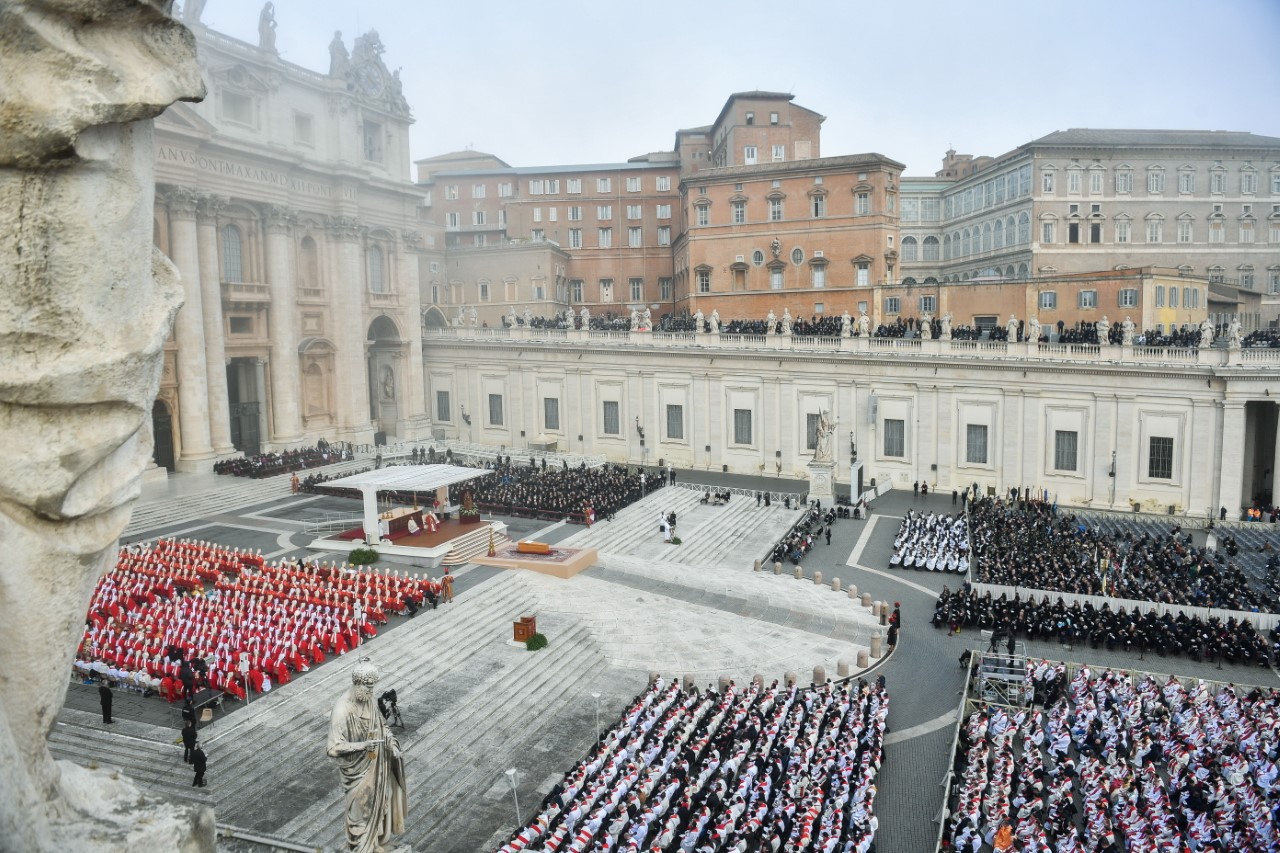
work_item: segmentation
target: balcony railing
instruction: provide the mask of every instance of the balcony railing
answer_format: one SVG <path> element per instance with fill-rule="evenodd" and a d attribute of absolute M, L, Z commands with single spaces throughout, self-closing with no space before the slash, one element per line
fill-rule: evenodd
<path fill-rule="evenodd" d="M 1203 367 L 1280 365 L 1280 348 L 1177 348 L 1069 343 L 1046 343 L 900 338 L 801 336 L 646 332 L 611 330 L 545 329 L 520 327 L 497 329 L 455 327 L 423 329 L 424 341 L 428 345 L 434 340 L 490 342 L 521 344 L 593 344 L 658 349 L 844 353 L 852 356 L 920 358 L 947 357 L 970 359 L 1010 359 L 1085 363 L 1199 366 Z"/>

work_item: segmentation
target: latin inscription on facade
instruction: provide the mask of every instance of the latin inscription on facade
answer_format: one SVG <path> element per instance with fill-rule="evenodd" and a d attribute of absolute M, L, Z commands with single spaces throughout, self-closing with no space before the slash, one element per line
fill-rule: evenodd
<path fill-rule="evenodd" d="M 159 145 L 156 150 L 157 161 L 161 163 L 172 163 L 218 176 L 230 177 L 261 184 L 283 187 L 291 191 L 326 199 L 335 197 L 334 188 L 326 184 L 296 177 L 271 169 L 239 163 L 222 158 L 209 156 L 173 146 Z M 342 199 L 356 201 L 355 187 L 340 188 Z"/>

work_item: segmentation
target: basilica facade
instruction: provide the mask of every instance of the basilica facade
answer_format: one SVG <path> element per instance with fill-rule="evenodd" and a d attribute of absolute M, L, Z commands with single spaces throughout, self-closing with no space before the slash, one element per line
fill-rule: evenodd
<path fill-rule="evenodd" d="M 422 376 L 420 272 L 443 264 L 440 230 L 421 216 L 423 194 L 409 179 L 408 129 L 412 119 L 395 75 L 387 71 L 376 31 L 356 38 L 352 50 L 336 35 L 328 75 L 284 62 L 269 44 L 245 44 L 191 21 L 209 94 L 204 103 L 174 105 L 156 123 L 156 177 L 155 242 L 180 268 L 186 300 L 177 317 L 153 418 L 157 465 L 176 470 L 208 470 L 217 457 L 314 443 L 319 438 L 367 443 L 382 435 L 413 439 L 428 432 Z"/>

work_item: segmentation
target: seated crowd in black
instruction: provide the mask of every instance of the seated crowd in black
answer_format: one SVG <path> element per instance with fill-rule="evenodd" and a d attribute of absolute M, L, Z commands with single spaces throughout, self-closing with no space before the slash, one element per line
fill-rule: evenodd
<path fill-rule="evenodd" d="M 1003 501 L 988 497 L 972 502 L 969 511 L 975 581 L 1041 590 L 1117 597 L 1168 604 L 1272 612 L 1280 611 L 1276 597 L 1253 588 L 1222 548 L 1212 551 L 1194 546 L 1190 537 L 1176 527 L 1164 534 L 1145 533 L 1137 537 L 1131 530 L 1120 536 L 1104 532 L 1071 515 L 1057 516 L 1055 507 L 1041 500 Z"/>
<path fill-rule="evenodd" d="M 317 446 L 249 456 L 215 462 L 214 473 L 255 478 L 262 478 L 317 467 L 353 458 L 349 447 L 329 444 L 322 439 Z"/>
<path fill-rule="evenodd" d="M 567 518 L 578 523 L 585 523 L 587 508 L 594 510 L 595 519 L 610 520 L 616 512 L 666 483 L 664 478 L 651 472 L 641 481 L 642 469 L 610 464 L 595 468 L 579 467 L 571 468 L 566 465 L 547 467 L 545 458 L 540 465 L 502 466 L 491 475 L 474 482 L 474 502 L 478 509 L 501 514 L 545 518 Z"/>
<path fill-rule="evenodd" d="M 1260 635 L 1249 620 L 1223 619 L 1216 616 L 1205 619 L 1183 613 L 1142 613 L 1136 605 L 1130 609 L 1105 603 L 1100 608 L 1075 602 L 1068 606 L 1060 596 L 1052 601 L 1049 594 L 1032 593 L 994 596 L 988 591 L 980 593 L 967 587 L 953 592 L 945 587 L 936 603 L 932 623 L 935 628 L 947 627 L 949 634 L 967 629 L 992 631 L 992 645 L 998 649 L 1002 640 L 1019 638 L 1116 651 L 1164 656 L 1185 656 L 1192 660 L 1266 666 L 1274 658 L 1271 644 Z"/>
<path fill-rule="evenodd" d="M 1254 331 L 1249 333 L 1242 338 L 1241 346 L 1247 348 L 1280 348 L 1280 331 L 1271 329 Z"/>
<path fill-rule="evenodd" d="M 768 559 L 770 563 L 788 561 L 798 566 L 820 538 L 825 537 L 826 543 L 830 545 L 830 537 L 835 519 L 849 516 L 839 510 L 848 508 L 840 505 L 823 509 L 820 503 L 815 503 L 805 513 L 779 541 L 775 546 Z M 790 499 L 786 498 L 785 503 L 790 509 Z"/>

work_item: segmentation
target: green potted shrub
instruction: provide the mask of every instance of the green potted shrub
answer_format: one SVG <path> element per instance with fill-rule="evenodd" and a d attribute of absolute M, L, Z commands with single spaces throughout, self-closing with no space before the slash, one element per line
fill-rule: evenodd
<path fill-rule="evenodd" d="M 352 565 L 360 566 L 373 564 L 379 559 L 379 555 L 377 551 L 370 547 L 364 546 L 352 550 L 349 555 L 348 560 Z"/>
<path fill-rule="evenodd" d="M 547 647 L 548 641 L 545 635 L 541 633 L 534 633 L 528 637 L 525 644 L 528 651 L 537 651 Z"/>

